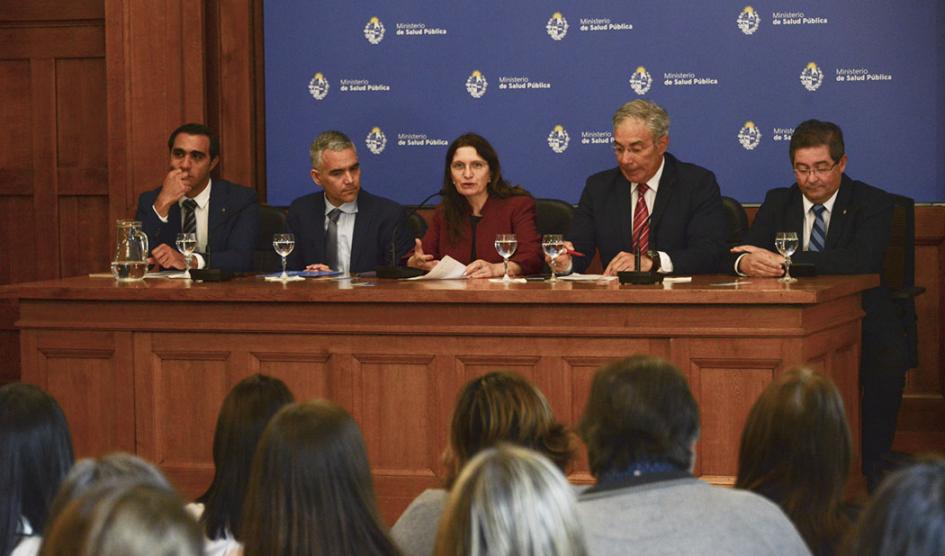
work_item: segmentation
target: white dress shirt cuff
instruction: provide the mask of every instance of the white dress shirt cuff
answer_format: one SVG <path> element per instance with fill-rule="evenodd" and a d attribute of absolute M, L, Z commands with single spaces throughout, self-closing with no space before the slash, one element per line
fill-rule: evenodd
<path fill-rule="evenodd" d="M 737 275 L 742 277 L 746 277 L 748 275 L 743 273 L 739 270 L 739 264 L 742 258 L 748 254 L 746 253 L 741 253 L 736 259 L 734 265 L 734 270 Z"/>
<path fill-rule="evenodd" d="M 169 216 L 162 216 L 152 204 L 152 209 L 157 217 L 164 223 L 168 223 Z"/>
<path fill-rule="evenodd" d="M 661 251 L 657 251 L 660 258 L 660 267 L 658 272 L 664 274 L 673 273 L 673 264 L 671 259 L 667 253 Z"/>

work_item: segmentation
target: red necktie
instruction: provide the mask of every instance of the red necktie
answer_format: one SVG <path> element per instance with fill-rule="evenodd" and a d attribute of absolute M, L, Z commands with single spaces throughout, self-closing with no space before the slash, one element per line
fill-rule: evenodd
<path fill-rule="evenodd" d="M 649 214 L 644 195 L 648 190 L 646 183 L 639 183 L 637 187 L 638 198 L 637 199 L 633 217 L 633 227 L 632 234 L 633 246 L 639 248 L 640 252 L 645 254 L 649 248 L 648 242 L 649 234 Z"/>

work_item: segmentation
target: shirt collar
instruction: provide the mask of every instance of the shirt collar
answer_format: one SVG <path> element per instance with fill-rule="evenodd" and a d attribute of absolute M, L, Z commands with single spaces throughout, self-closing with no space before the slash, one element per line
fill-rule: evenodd
<path fill-rule="evenodd" d="M 212 183 L 212 179 L 210 179 L 206 187 L 197 196 L 193 198 L 197 205 L 201 209 L 206 209 L 209 203 L 211 194 Z M 178 203 L 182 206 L 183 201 L 189 197 L 184 196 Z"/>
<path fill-rule="evenodd" d="M 664 169 L 665 163 L 665 154 L 662 159 L 659 167 L 655 174 L 646 182 L 647 187 L 655 193 L 658 189 L 659 183 Z M 636 192 L 637 185 L 635 184 L 631 184 L 632 192 Z"/>
<path fill-rule="evenodd" d="M 825 208 L 828 214 L 832 214 L 832 209 L 835 203 L 837 196 L 839 192 L 839 187 L 830 198 L 828 198 L 825 202 L 821 203 Z M 806 214 L 811 211 L 811 209 L 815 204 L 802 194 L 802 200 L 805 213 Z"/>
<path fill-rule="evenodd" d="M 344 203 L 336 208 L 325 196 L 325 215 L 327 216 L 333 209 L 337 208 L 344 213 L 349 214 L 356 214 L 358 211 L 357 199 L 353 201 Z"/>

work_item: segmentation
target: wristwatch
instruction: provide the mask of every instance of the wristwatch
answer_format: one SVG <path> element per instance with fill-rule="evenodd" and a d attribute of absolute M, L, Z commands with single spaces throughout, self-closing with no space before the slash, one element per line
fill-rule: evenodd
<path fill-rule="evenodd" d="M 661 259 L 658 252 L 654 250 L 647 251 L 647 255 L 651 260 L 652 264 L 650 272 L 654 273 L 658 272 L 661 266 Z"/>

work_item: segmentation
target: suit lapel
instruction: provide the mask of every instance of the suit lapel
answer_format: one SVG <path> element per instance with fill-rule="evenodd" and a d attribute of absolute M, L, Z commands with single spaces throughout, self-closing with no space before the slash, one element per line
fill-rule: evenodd
<path fill-rule="evenodd" d="M 804 225 L 805 219 L 804 207 L 802 199 L 803 195 L 798 186 L 794 185 L 791 191 L 790 199 L 786 208 L 785 221 L 785 230 L 775 230 L 775 232 L 786 231 L 794 231 L 801 243 L 804 236 Z"/>
<path fill-rule="evenodd" d="M 613 184 L 614 189 L 615 201 L 610 209 L 611 213 L 611 221 L 616 221 L 619 225 L 618 229 L 623 231 L 619 247 L 616 251 L 629 251 L 631 248 L 632 231 L 631 220 L 631 213 L 632 211 L 630 198 L 631 192 L 629 183 L 618 168 Z"/>
<path fill-rule="evenodd" d="M 844 229 L 851 220 L 853 207 L 852 206 L 852 187 L 849 178 L 843 175 L 840 187 L 831 213 L 825 241 L 827 248 L 835 248 L 837 244 L 843 236 Z"/>
<path fill-rule="evenodd" d="M 664 166 L 650 219 L 650 239 L 655 241 L 650 249 L 656 249 L 660 234 L 656 233 L 658 226 L 670 203 L 671 198 L 674 192 L 676 178 L 675 165 L 672 160 L 671 155 L 664 154 Z"/>
<path fill-rule="evenodd" d="M 311 216 L 310 224 L 313 229 L 312 237 L 314 245 L 313 244 L 314 251 L 317 255 L 313 261 L 305 261 L 306 264 L 311 263 L 326 263 L 325 241 L 326 201 L 324 193 L 315 198 L 313 213 Z"/>
<path fill-rule="evenodd" d="M 367 237 L 369 237 L 368 230 L 370 223 L 369 218 L 361 217 L 362 213 L 366 213 L 369 209 L 370 203 L 369 196 L 365 191 L 361 190 L 357 198 L 358 210 L 355 216 L 355 221 L 351 246 L 350 259 L 349 268 L 364 268 L 369 267 L 373 268 L 373 263 L 364 264 L 363 258 L 367 255 L 369 250 L 365 246 L 361 246 L 361 242 Z"/>
<path fill-rule="evenodd" d="M 208 234 L 207 241 L 208 251 L 216 251 L 220 247 L 211 243 L 212 239 L 221 235 L 217 233 L 217 228 L 221 226 L 226 222 L 227 202 L 227 189 L 223 186 L 222 179 L 211 186 L 208 219 Z"/>

